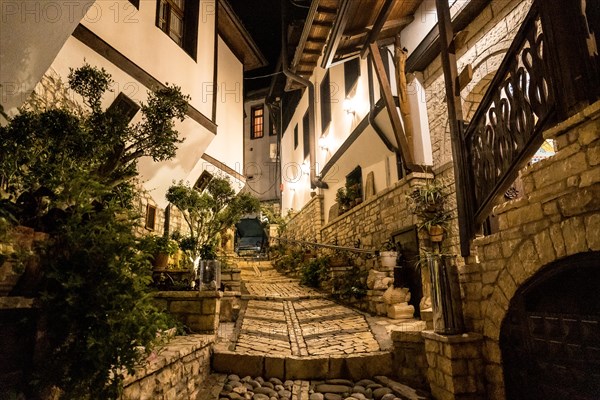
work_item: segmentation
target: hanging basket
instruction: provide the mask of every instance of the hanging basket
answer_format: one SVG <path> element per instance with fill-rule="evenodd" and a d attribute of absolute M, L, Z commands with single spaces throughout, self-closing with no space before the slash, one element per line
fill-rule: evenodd
<path fill-rule="evenodd" d="M 444 234 L 444 230 L 442 226 L 438 225 L 434 225 L 428 228 L 429 237 L 432 242 L 441 242 L 443 239 Z"/>

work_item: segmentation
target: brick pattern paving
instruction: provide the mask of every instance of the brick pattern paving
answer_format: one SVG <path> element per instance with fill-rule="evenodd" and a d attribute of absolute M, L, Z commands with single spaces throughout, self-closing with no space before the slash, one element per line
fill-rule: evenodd
<path fill-rule="evenodd" d="M 246 307 L 235 347 L 235 353 L 256 354 L 268 354 L 304 356 L 365 353 L 379 351 L 380 347 L 363 315 L 354 310 L 325 299 L 318 292 L 300 285 L 298 281 L 285 277 L 278 273 L 266 262 L 245 262 L 240 266 L 246 294 L 252 296 Z"/>

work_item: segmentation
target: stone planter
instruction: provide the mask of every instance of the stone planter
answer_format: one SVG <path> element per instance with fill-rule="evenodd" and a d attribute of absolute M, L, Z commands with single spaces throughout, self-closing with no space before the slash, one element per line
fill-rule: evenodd
<path fill-rule="evenodd" d="M 384 252 L 380 252 L 379 258 L 380 260 L 381 266 L 386 269 L 393 269 L 396 265 L 396 261 L 398 254 L 396 251 L 382 251 Z"/>
<path fill-rule="evenodd" d="M 194 279 L 194 272 L 188 269 L 157 269 L 159 268 L 153 270 L 153 274 L 152 274 L 154 285 L 160 290 L 173 290 L 177 291 L 179 290 L 183 291 L 192 289 L 192 283 Z"/>
<path fill-rule="evenodd" d="M 192 291 L 163 291 L 155 293 L 155 301 L 157 305 L 174 315 L 193 332 L 200 333 L 213 334 L 217 332 L 219 324 L 221 300 L 224 293 L 217 291 L 204 292 Z"/>

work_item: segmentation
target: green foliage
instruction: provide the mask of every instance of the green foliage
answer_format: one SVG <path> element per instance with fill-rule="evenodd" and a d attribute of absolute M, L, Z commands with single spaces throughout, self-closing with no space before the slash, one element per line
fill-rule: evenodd
<path fill-rule="evenodd" d="M 147 235 L 142 237 L 140 241 L 140 249 L 144 251 L 149 255 L 156 255 L 160 253 L 171 255 L 175 254 L 179 248 L 179 247 L 176 241 L 171 239 L 166 236 L 151 235 Z"/>
<path fill-rule="evenodd" d="M 147 350 L 155 343 L 157 333 L 173 325 L 167 316 L 159 311 L 152 303 L 146 287 L 151 281 L 149 261 L 137 249 L 139 245 L 131 230 L 132 219 L 114 219 L 115 212 L 123 212 L 120 207 L 108 204 L 100 211 L 95 211 L 87 207 L 80 207 L 62 227 L 44 256 L 43 266 L 47 274 L 41 296 L 42 310 L 47 323 L 48 352 L 38 373 L 39 385 L 56 384 L 64 393 L 64 398 L 91 399 L 114 399 L 118 397 L 125 371 L 132 372 L 135 365 L 144 358 L 144 352 L 139 349 L 141 345 Z"/>
<path fill-rule="evenodd" d="M 69 76 L 70 87 L 81 95 L 91 111 L 83 117 L 67 109 L 50 109 L 42 112 L 22 111 L 9 121 L 8 125 L 0 128 L 0 207 L 2 216 L 8 216 L 24 225 L 48 232 L 70 207 L 83 201 L 102 201 L 107 195 L 127 203 L 132 201 L 130 179 L 136 176 L 137 160 L 143 156 L 149 156 L 158 161 L 172 158 L 180 141 L 174 128 L 174 119 L 184 120 L 188 97 L 183 95 L 177 86 L 164 88 L 149 94 L 148 103 L 141 106 L 142 121 L 132 126 L 116 107 L 102 112 L 99 100 L 112 83 L 109 73 L 87 65 L 72 71 Z M 94 197 L 87 188 L 96 186 Z"/>
<path fill-rule="evenodd" d="M 191 253 L 194 258 L 211 259 L 215 258 L 221 232 L 232 226 L 245 214 L 257 212 L 260 206 L 258 199 L 246 193 L 236 194 L 228 179 L 215 177 L 209 182 L 205 191 L 201 193 L 193 187 L 181 182 L 170 187 L 166 195 L 167 200 L 180 210 L 191 234 L 187 237 L 183 237 L 180 243 L 181 248 Z"/>
<path fill-rule="evenodd" d="M 304 285 L 316 288 L 319 288 L 324 281 L 328 279 L 329 263 L 329 257 L 317 257 L 307 261 L 302 267 L 301 274 L 301 283 Z"/>
<path fill-rule="evenodd" d="M 32 389 L 36 394 L 51 386 L 57 386 L 63 393 L 63 398 L 84 399 L 118 399 L 124 373 L 132 370 L 145 354 L 157 340 L 157 333 L 172 325 L 168 317 L 153 306 L 148 289 L 151 280 L 149 257 L 131 231 L 136 217 L 132 214 L 137 160 L 144 155 L 161 161 L 173 156 L 179 141 L 173 119 L 184 119 L 187 98 L 174 86 L 149 94 L 148 104 L 142 106 L 142 120 L 133 126 L 117 109 L 101 110 L 100 98 L 113 83 L 106 71 L 85 65 L 69 74 L 70 87 L 81 95 L 91 110 L 84 116 L 65 109 L 53 109 L 37 112 L 23 110 L 0 129 L 0 219 L 25 225 L 51 234 L 40 261 L 41 272 L 40 305 L 47 341 Z"/>
<path fill-rule="evenodd" d="M 412 211 L 422 220 L 418 229 L 428 229 L 432 226 L 437 225 L 441 226 L 445 228 L 448 222 L 451 218 L 451 214 L 446 209 L 446 196 L 442 182 L 435 180 L 430 180 L 423 185 L 416 187 L 412 193 L 408 197 Z"/>
<path fill-rule="evenodd" d="M 367 289 L 366 280 L 368 275 L 367 271 L 362 270 L 355 266 L 351 266 L 353 267 L 343 275 L 335 278 L 333 282 L 334 297 L 342 299 L 347 299 L 353 297 L 359 299 L 364 297 L 367 293 Z"/>

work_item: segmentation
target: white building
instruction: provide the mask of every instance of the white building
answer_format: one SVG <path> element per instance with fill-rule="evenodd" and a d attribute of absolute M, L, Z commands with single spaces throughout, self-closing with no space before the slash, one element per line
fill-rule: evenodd
<path fill-rule="evenodd" d="M 140 177 L 149 196 L 150 212 L 156 212 L 152 205 L 158 206 L 157 222 L 148 228 L 160 231 L 161 209 L 166 209 L 165 193 L 173 181 L 183 180 L 195 184 L 203 173 L 205 178 L 217 174 L 229 176 L 240 190 L 245 180 L 242 174 L 243 154 L 243 71 L 264 66 L 264 58 L 226 0 L 158 0 L 154 1 L 118 0 L 79 3 L 32 1 L 2 3 L 2 73 L 0 83 L 3 88 L 1 104 L 10 112 L 24 102 L 44 74 L 59 77 L 65 82 L 70 68 L 77 68 L 85 63 L 106 69 L 116 84 L 103 98 L 103 106 L 108 107 L 115 101 L 137 104 L 146 100 L 148 91 L 169 84 L 175 84 L 191 97 L 186 119 L 175 127 L 185 141 L 180 146 L 174 159 L 156 164 L 149 158 L 139 161 Z"/>

